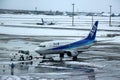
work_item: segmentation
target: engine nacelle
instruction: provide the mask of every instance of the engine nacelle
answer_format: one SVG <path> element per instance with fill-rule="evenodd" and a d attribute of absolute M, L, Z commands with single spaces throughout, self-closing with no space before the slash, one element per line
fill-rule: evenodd
<path fill-rule="evenodd" d="M 65 52 L 67 53 L 67 56 L 72 57 L 79 55 L 78 54 L 78 52 L 74 50 L 70 51 Z"/>

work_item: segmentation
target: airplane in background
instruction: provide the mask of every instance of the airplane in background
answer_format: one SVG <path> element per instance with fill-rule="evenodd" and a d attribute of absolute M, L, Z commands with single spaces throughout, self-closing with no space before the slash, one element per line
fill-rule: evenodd
<path fill-rule="evenodd" d="M 81 40 L 80 39 L 78 40 L 79 39 L 75 40 L 77 39 L 73 40 L 59 40 L 44 42 L 40 43 L 40 45 L 35 49 L 35 53 L 36 52 L 44 57 L 42 58 L 45 59 L 46 57 L 46 55 L 51 54 L 59 54 L 60 59 L 61 61 L 64 57 L 64 54 L 66 54 L 70 57 L 72 57 L 72 60 L 75 60 L 73 61 L 77 60 L 77 56 L 79 55 L 78 51 L 84 52 L 85 51 L 95 43 L 96 34 L 98 25 L 98 21 L 97 20 L 94 24 L 87 37 Z"/>
<path fill-rule="evenodd" d="M 36 25 L 55 25 L 55 23 L 51 21 L 51 22 L 44 21 L 42 17 L 41 19 L 42 23 L 36 23 Z"/>
<path fill-rule="evenodd" d="M 57 24 L 53 21 L 44 21 L 44 19 L 42 17 L 40 22 L 33 23 L 35 22 L 29 23 L 25 23 L 23 24 L 28 24 L 41 25 L 53 25 Z"/>

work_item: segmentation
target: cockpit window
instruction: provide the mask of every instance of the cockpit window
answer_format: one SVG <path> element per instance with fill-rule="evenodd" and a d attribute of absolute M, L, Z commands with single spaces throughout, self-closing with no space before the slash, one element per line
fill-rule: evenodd
<path fill-rule="evenodd" d="M 39 45 L 39 47 L 45 47 L 45 45 Z"/>

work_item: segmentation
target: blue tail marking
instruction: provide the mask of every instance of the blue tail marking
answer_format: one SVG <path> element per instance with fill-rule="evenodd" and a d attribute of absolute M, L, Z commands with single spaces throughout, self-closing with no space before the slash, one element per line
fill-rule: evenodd
<path fill-rule="evenodd" d="M 91 30 L 89 34 L 86 39 L 91 40 L 95 40 L 97 29 L 98 25 L 98 21 L 96 21 Z"/>

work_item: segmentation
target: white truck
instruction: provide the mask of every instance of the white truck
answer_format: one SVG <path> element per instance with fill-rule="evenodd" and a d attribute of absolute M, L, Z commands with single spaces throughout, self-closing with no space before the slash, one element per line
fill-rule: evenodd
<path fill-rule="evenodd" d="M 31 53 L 28 51 L 20 50 L 16 53 L 12 54 L 11 61 L 17 60 L 18 61 L 23 61 L 32 60 L 33 58 L 33 56 L 29 54 Z"/>

